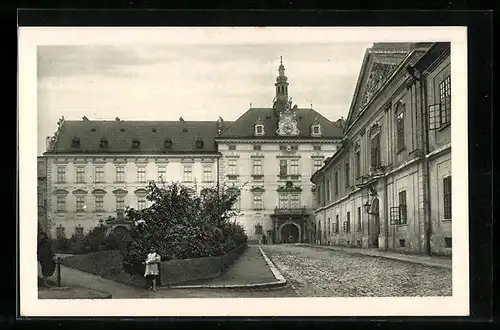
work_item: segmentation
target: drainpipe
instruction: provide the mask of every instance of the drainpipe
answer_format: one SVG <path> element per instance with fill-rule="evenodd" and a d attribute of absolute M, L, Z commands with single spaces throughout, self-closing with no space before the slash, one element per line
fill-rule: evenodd
<path fill-rule="evenodd" d="M 425 81 L 423 76 L 421 73 L 420 84 L 419 82 L 420 90 L 421 120 L 424 126 L 422 127 L 421 136 L 423 143 L 423 189 L 424 197 L 423 195 L 424 203 L 424 230 L 425 236 L 426 252 L 428 255 L 432 255 L 431 242 L 432 229 L 431 222 L 430 189 L 429 162 L 428 157 L 426 157 L 429 152 L 428 118 L 427 113 L 427 104 L 425 96 Z"/>
<path fill-rule="evenodd" d="M 384 220 L 385 236 L 386 238 L 384 242 L 384 249 L 386 252 L 389 248 L 388 246 L 389 238 L 389 226 L 388 215 L 389 217 L 388 208 L 388 204 L 389 206 L 388 199 L 387 179 L 387 175 L 384 175 Z"/>

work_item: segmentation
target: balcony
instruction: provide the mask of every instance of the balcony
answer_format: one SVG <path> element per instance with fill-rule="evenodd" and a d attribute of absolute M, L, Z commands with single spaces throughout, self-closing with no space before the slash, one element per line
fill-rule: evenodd
<path fill-rule="evenodd" d="M 287 207 L 275 207 L 274 214 L 277 215 L 295 215 L 306 214 L 306 208 L 304 207 L 295 208 Z"/>
<path fill-rule="evenodd" d="M 278 180 L 283 181 L 295 181 L 300 180 L 301 175 L 299 174 L 278 174 Z"/>

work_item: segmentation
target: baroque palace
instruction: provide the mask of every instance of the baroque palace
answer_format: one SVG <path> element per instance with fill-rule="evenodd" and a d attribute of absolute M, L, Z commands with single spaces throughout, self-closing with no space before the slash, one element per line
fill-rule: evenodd
<path fill-rule="evenodd" d="M 451 167 L 451 93 L 450 43 L 424 43 L 408 44 L 398 43 L 394 44 L 376 44 L 366 51 L 354 95 L 344 129 L 344 136 L 340 147 L 310 179 L 316 185 L 315 230 L 314 240 L 319 244 L 351 246 L 418 253 L 450 255 L 452 246 Z"/>
<path fill-rule="evenodd" d="M 275 83 L 276 96 L 269 108 L 250 108 L 233 123 L 220 118 L 216 121 L 186 121 L 181 118 L 177 121 L 125 121 L 117 118 L 113 121 L 93 121 L 85 117 L 80 121 L 67 121 L 61 118 L 54 136 L 47 138 L 47 151 L 39 159 L 39 224 L 53 236 L 70 236 L 75 233 L 82 233 L 103 222 L 112 230 L 126 231 L 129 225 L 123 215 L 126 205 L 138 209 L 148 207 L 145 189 L 149 181 L 180 182 L 197 191 L 217 183 L 226 185 L 240 196 L 236 208 L 242 213 L 239 219 L 251 241 L 261 241 L 264 236 L 272 243 L 309 241 L 315 236 L 314 191 L 310 175 L 323 166 L 325 158 L 334 153 L 342 138 L 343 119 L 332 122 L 311 108 L 298 108 L 289 97 L 289 84 L 282 62 Z"/>

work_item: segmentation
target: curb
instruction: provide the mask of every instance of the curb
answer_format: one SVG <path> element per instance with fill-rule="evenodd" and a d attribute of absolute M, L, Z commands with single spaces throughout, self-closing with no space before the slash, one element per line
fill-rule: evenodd
<path fill-rule="evenodd" d="M 297 246 L 303 246 L 323 249 L 348 253 L 353 254 L 377 257 L 411 263 L 425 265 L 425 266 L 441 268 L 448 269 L 452 270 L 452 265 L 436 263 L 420 260 L 414 260 L 403 258 L 396 256 L 387 255 L 381 254 L 373 254 L 368 252 L 358 251 L 352 251 L 345 249 L 328 246 L 315 245 L 305 244 L 301 244 Z"/>
<path fill-rule="evenodd" d="M 229 289 L 242 288 L 246 289 L 253 288 L 263 288 L 280 287 L 286 285 L 287 281 L 281 274 L 277 268 L 267 256 L 259 245 L 259 250 L 277 281 L 260 283 L 250 284 L 238 284 L 216 285 L 184 285 L 166 286 L 158 288 L 160 289 L 194 289 L 198 288 L 213 289 Z"/>

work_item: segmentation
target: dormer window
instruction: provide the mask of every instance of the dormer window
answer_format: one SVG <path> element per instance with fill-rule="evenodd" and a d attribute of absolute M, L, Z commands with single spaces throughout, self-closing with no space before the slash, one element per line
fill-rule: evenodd
<path fill-rule="evenodd" d="M 196 142 L 196 149 L 203 149 L 204 144 L 202 140 L 201 139 L 197 139 Z"/>
<path fill-rule="evenodd" d="M 101 138 L 99 146 L 100 149 L 104 149 L 108 148 L 108 140 L 105 138 Z"/>
<path fill-rule="evenodd" d="M 313 136 L 317 136 L 321 135 L 321 126 L 318 124 L 313 124 L 311 130 L 313 131 L 311 132 Z"/>
<path fill-rule="evenodd" d="M 263 135 L 264 133 L 264 125 L 260 124 L 256 124 L 258 125 L 255 125 L 255 135 Z"/>
<path fill-rule="evenodd" d="M 72 140 L 71 147 L 74 148 L 80 148 L 80 139 L 78 137 L 74 137 Z"/>
<path fill-rule="evenodd" d="M 132 148 L 134 149 L 138 149 L 140 146 L 140 141 L 136 139 L 134 139 L 132 143 Z"/>
<path fill-rule="evenodd" d="M 172 147 L 172 142 L 170 138 L 166 138 L 168 139 L 165 139 L 164 144 L 164 149 L 171 149 Z"/>

